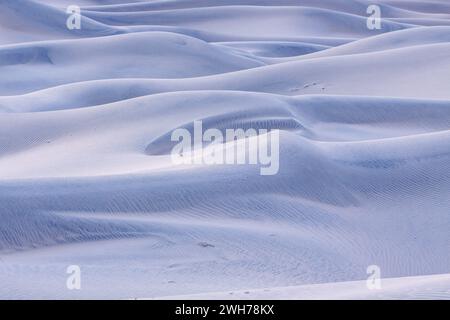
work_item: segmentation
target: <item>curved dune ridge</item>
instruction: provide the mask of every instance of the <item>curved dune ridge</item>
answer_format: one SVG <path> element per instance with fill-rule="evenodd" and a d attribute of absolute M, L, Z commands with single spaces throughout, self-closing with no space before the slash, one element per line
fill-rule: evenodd
<path fill-rule="evenodd" d="M 69 30 L 66 25 L 68 0 L 0 0 L 0 298 L 186 298 L 225 299 L 348 298 L 352 299 L 427 298 L 449 299 L 450 243 L 450 7 L 447 1 L 347 0 L 283 0 L 279 1 L 233 0 L 140 1 L 114 0 L 81 0 L 81 29 Z M 181 127 L 193 134 L 195 121 L 201 120 L 205 129 L 279 129 L 279 169 L 276 175 L 260 176 L 260 165 L 175 165 L 171 158 L 173 130 Z M 366 270 L 369 265 L 378 265 L 386 284 L 379 292 L 365 288 Z M 66 267 L 77 264 L 82 269 L 82 290 L 66 289 Z M 367 29 L 367 6 L 376 3 L 382 10 L 381 30 Z"/>

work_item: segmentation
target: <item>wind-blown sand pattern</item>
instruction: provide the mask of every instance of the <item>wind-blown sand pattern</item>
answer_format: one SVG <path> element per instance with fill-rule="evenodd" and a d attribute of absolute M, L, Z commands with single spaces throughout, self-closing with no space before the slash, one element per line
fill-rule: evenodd
<path fill-rule="evenodd" d="M 376 0 L 163 0 L 0 0 L 0 298 L 188 298 L 243 298 L 281 299 L 352 298 L 450 298 L 450 2 L 445 0 L 420 1 Z M 261 176 L 257 165 L 175 166 L 171 161 L 170 132 L 200 119 L 211 128 L 280 129 L 280 163 L 278 175 Z M 378 265 L 387 285 L 377 292 L 365 287 L 368 265 Z M 81 290 L 68 290 L 66 268 L 72 264 L 81 268 Z M 381 30 L 367 28 L 367 6 L 377 4 L 382 12 Z M 69 30 L 66 25 L 68 5 L 81 6 L 81 29 Z"/>

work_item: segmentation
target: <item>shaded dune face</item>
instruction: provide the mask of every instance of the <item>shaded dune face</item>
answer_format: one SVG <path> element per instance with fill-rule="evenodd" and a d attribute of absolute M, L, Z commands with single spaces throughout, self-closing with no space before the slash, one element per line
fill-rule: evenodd
<path fill-rule="evenodd" d="M 450 198 L 450 7 L 446 0 L 428 2 L 376 0 L 382 13 L 380 29 L 367 28 L 369 0 L 210 1 L 206 0 L 170 1 L 80 0 L 81 29 L 67 29 L 69 0 L 0 0 L 0 298 L 228 298 L 230 291 L 237 298 L 413 298 L 436 297 L 448 299 Z M 259 164 L 178 166 L 171 160 L 173 130 L 184 129 L 193 137 L 195 121 L 201 121 L 203 129 L 279 130 L 279 169 L 275 175 L 261 176 Z M 369 265 L 377 265 L 386 281 L 386 291 L 368 293 L 365 282 Z M 73 291 L 65 288 L 69 264 L 81 267 L 83 290 Z M 329 292 L 343 292 L 341 297 Z"/>

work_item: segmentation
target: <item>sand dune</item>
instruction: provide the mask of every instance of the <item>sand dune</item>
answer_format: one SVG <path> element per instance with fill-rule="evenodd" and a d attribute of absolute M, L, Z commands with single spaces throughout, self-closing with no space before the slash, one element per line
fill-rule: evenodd
<path fill-rule="evenodd" d="M 259 300 L 284 299 L 338 299 L 336 300 L 348 299 L 449 299 L 450 293 L 450 277 L 448 274 L 436 275 L 417 277 L 391 278 L 385 279 L 380 290 L 367 290 L 367 286 L 365 281 L 342 282 L 300 286 L 296 287 L 290 287 L 272 288 L 231 292 L 201 294 L 186 296 L 174 296 L 164 297 L 161 299 L 173 299 L 177 300 L 194 299 L 240 300 L 255 299 Z"/>
<path fill-rule="evenodd" d="M 66 8 L 70 1 L 0 0 L 0 298 L 96 298 L 255 299 L 449 299 L 450 229 L 450 6 L 446 1 L 377 1 L 382 11 L 382 29 L 372 31 L 366 26 L 368 0 L 211 1 L 207 0 L 167 1 L 79 0 L 83 16 L 81 30 L 68 30 Z M 194 136 L 194 122 L 202 120 L 204 129 L 280 130 L 279 171 L 274 176 L 261 176 L 259 165 L 175 165 L 170 159 L 175 142 L 170 140 L 173 131 L 182 127 Z M 369 291 L 365 285 L 368 265 L 379 265 L 386 288 L 381 291 Z M 66 267 L 78 264 L 82 271 L 82 291 L 66 289 Z"/>

